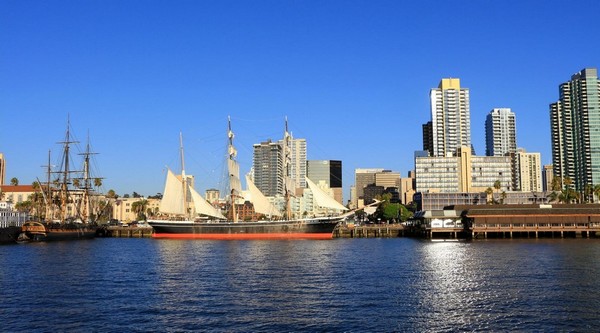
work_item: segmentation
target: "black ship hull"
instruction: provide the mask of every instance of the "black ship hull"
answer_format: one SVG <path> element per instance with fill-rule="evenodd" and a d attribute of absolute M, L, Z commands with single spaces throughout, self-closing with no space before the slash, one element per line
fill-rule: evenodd
<path fill-rule="evenodd" d="M 317 219 L 286 221 L 231 222 L 205 222 L 183 221 L 171 221 L 151 220 L 147 222 L 153 227 L 154 231 L 153 238 L 187 239 L 238 239 L 332 239 L 333 231 L 342 219 L 328 218 L 321 219 Z"/>
<path fill-rule="evenodd" d="M 15 226 L 8 226 L 10 227 L 6 227 L 0 228 L 0 244 L 15 244 L 19 235 L 21 232 L 21 227 Z"/>

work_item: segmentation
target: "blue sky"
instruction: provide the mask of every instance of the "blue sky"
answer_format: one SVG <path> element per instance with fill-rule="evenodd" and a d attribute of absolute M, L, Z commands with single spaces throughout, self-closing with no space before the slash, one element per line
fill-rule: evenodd
<path fill-rule="evenodd" d="M 69 115 L 75 136 L 84 143 L 89 133 L 99 175 L 104 177 L 104 187 L 122 194 L 136 192 L 147 196 L 163 191 L 165 165 L 178 170 L 179 132 L 183 132 L 187 173 L 194 174 L 201 190 L 221 186 L 226 140 L 227 115 L 232 117 L 242 172 L 248 172 L 252 163 L 252 144 L 281 138 L 286 115 L 294 137 L 307 139 L 308 159 L 336 159 L 343 161 L 344 198 L 348 200 L 355 168 L 386 168 L 406 174 L 413 168 L 413 152 L 422 148 L 421 125 L 430 120 L 428 92 L 444 77 L 461 78 L 461 85 L 470 89 L 472 141 L 477 154 L 485 154 L 484 118 L 493 107 L 511 107 L 517 118 L 517 145 L 531 152 L 541 152 L 544 165 L 551 162 L 548 105 L 558 99 L 558 85 L 583 68 L 599 66 L 598 17 L 600 2 L 594 1 L 230 1 L 41 1 L 5 0 L 0 3 L 0 149 L 7 161 L 7 182 L 14 176 L 26 185 L 43 176 L 49 148 L 56 159 Z"/>

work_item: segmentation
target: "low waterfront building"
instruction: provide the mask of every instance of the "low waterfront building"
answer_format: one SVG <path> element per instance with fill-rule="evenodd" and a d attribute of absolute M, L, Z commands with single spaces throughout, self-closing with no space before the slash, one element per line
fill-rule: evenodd
<path fill-rule="evenodd" d="M 413 199 L 417 207 L 417 211 L 442 210 L 446 207 L 457 205 L 513 205 L 536 204 L 544 204 L 549 202 L 549 193 L 541 192 L 502 192 L 496 191 L 488 195 L 486 192 L 472 192 L 450 193 L 417 192 Z"/>
<path fill-rule="evenodd" d="M 36 192 L 33 185 L 4 185 L 0 186 L 0 190 L 3 195 L 3 200 L 10 202 L 14 204 L 30 200 L 29 198 Z"/>
<path fill-rule="evenodd" d="M 133 204 L 140 201 L 145 200 L 145 205 L 144 214 L 147 216 L 158 213 L 160 204 L 160 199 L 147 199 L 143 198 L 121 198 L 113 199 L 112 206 L 112 218 L 121 221 L 125 222 L 129 222 L 138 220 L 138 214 L 133 208 Z"/>
<path fill-rule="evenodd" d="M 511 165 L 509 156 L 474 156 L 470 147 L 461 147 L 457 152 L 457 156 L 445 157 L 429 157 L 415 154 L 416 187 L 416 192 L 462 193 L 467 192 L 480 192 L 484 191 L 488 188 L 493 187 L 496 181 L 500 181 L 500 191 L 507 191 L 511 189 Z"/>
<path fill-rule="evenodd" d="M 13 226 L 22 226 L 25 222 L 29 220 L 30 218 L 29 214 L 23 212 L 19 212 L 14 209 L 14 205 L 10 202 L 4 201 L 0 201 L 0 228 L 5 228 Z"/>

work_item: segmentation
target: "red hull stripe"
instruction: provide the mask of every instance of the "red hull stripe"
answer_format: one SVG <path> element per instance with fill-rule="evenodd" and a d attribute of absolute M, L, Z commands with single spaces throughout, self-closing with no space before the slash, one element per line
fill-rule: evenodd
<path fill-rule="evenodd" d="M 246 234 L 242 233 L 236 234 L 183 234 L 169 233 L 154 233 L 152 237 L 159 239 L 196 239 L 219 240 L 273 240 L 296 239 L 332 239 L 332 233 L 256 233 Z"/>

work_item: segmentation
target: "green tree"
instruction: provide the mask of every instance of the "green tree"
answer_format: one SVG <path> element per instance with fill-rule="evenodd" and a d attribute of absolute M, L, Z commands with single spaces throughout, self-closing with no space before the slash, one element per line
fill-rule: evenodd
<path fill-rule="evenodd" d="M 107 198 L 116 199 L 118 197 L 116 193 L 113 189 L 110 189 L 107 193 Z"/>
<path fill-rule="evenodd" d="M 400 215 L 400 205 L 396 203 L 391 203 L 386 205 L 382 213 L 381 219 L 388 221 L 399 219 Z"/>
<path fill-rule="evenodd" d="M 553 177 L 552 181 L 551 182 L 551 190 L 557 192 L 562 190 L 562 178 L 560 177 Z"/>
<path fill-rule="evenodd" d="M 31 201 L 28 200 L 26 201 L 19 202 L 15 204 L 15 209 L 20 212 L 29 213 L 30 213 L 33 207 L 33 205 Z"/>
<path fill-rule="evenodd" d="M 593 186 L 590 184 L 586 184 L 584 187 L 584 193 L 583 191 L 584 196 L 583 201 L 586 203 L 592 203 L 593 201 Z"/>
<path fill-rule="evenodd" d="M 493 189 L 490 187 L 488 187 L 485 191 L 486 194 L 487 204 L 489 204 L 493 203 L 494 199 L 492 195 L 493 195 Z"/>
<path fill-rule="evenodd" d="M 100 178 L 94 178 L 94 185 L 97 189 L 98 188 L 102 186 L 102 179 Z"/>
<path fill-rule="evenodd" d="M 140 220 L 146 220 L 146 216 L 144 213 L 146 210 L 148 204 L 148 200 L 144 199 L 132 203 L 131 209 L 137 214 L 137 219 Z"/>
<path fill-rule="evenodd" d="M 16 186 L 19 185 L 19 180 L 17 179 L 19 178 L 13 177 L 10 182 L 12 186 Z"/>
<path fill-rule="evenodd" d="M 592 189 L 593 195 L 595 198 L 599 198 L 600 200 L 600 184 L 598 185 L 593 186 L 593 191 Z"/>
<path fill-rule="evenodd" d="M 496 180 L 493 185 L 493 186 L 497 193 L 501 188 L 501 184 L 500 180 Z M 495 199 L 494 198 L 494 203 L 497 203 Z"/>
<path fill-rule="evenodd" d="M 559 195 L 558 197 L 560 202 L 566 203 L 568 204 L 573 202 L 579 200 L 579 193 L 578 193 L 573 189 L 572 188 L 572 179 L 569 177 L 565 177 L 563 180 L 564 187 L 565 187 Z"/>

